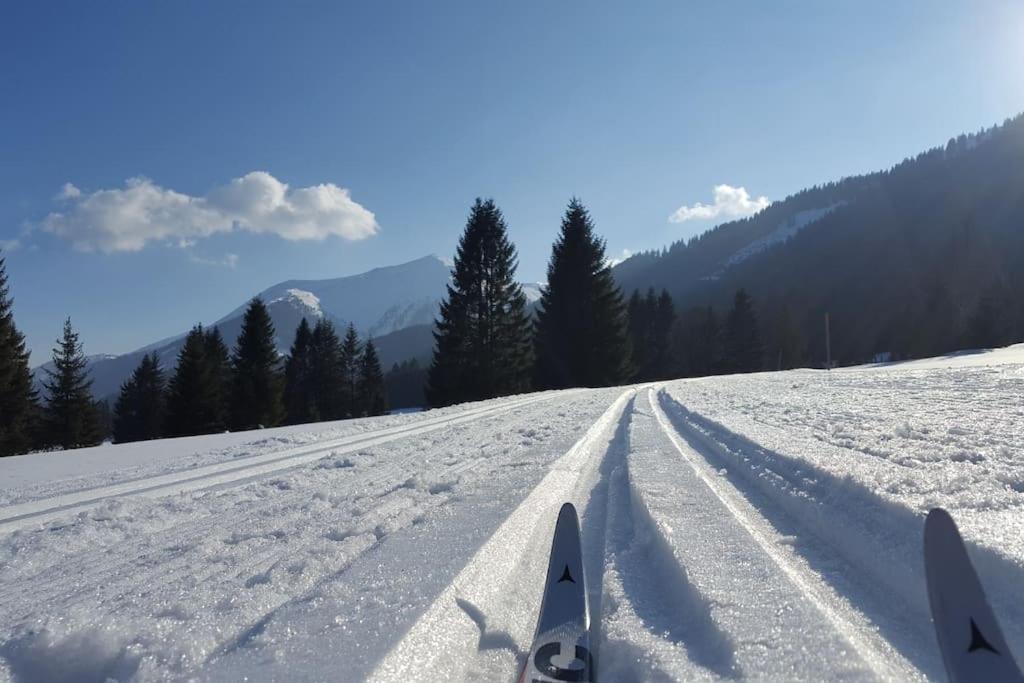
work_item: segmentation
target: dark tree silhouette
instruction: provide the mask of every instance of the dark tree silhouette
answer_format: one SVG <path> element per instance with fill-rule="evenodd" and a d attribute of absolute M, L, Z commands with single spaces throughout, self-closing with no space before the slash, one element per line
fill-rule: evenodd
<path fill-rule="evenodd" d="M 506 222 L 494 201 L 477 199 L 472 208 L 457 249 L 453 274 L 435 331 L 435 353 L 429 373 L 427 396 L 432 406 L 438 406 L 522 392 L 529 388 L 531 376 L 531 333 L 524 295 L 514 276 L 517 266 L 516 250 L 508 238 Z"/>
<path fill-rule="evenodd" d="M 215 376 L 216 363 L 211 363 L 207 355 L 210 337 L 204 331 L 201 325 L 196 325 L 187 335 L 183 346 L 178 355 L 175 370 L 168 387 L 166 408 L 167 414 L 165 431 L 168 436 L 181 436 L 217 433 L 225 430 L 223 403 L 218 380 Z"/>
<path fill-rule="evenodd" d="M 232 358 L 231 427 L 238 430 L 276 426 L 282 419 L 284 413 L 282 403 L 282 383 L 280 375 L 280 361 L 274 340 L 275 332 L 268 310 L 262 301 L 257 297 L 251 300 L 243 318 L 242 328 Z"/>
<path fill-rule="evenodd" d="M 376 416 L 386 414 L 387 410 L 387 399 L 384 378 L 374 343 L 371 338 L 365 344 L 359 360 L 359 371 L 358 394 L 359 414 L 365 416 Z"/>
<path fill-rule="evenodd" d="M 15 325 L 13 315 L 13 302 L 10 296 L 4 258 L 0 257 L 0 457 L 27 452 L 32 446 L 35 418 L 38 414 L 38 406 L 29 365 L 29 353 L 26 349 L 24 337 Z"/>
<path fill-rule="evenodd" d="M 350 323 L 340 347 L 341 393 L 342 417 L 357 417 L 360 409 L 358 397 L 359 381 L 359 360 L 361 352 L 361 347 L 358 335 L 354 325 Z"/>
<path fill-rule="evenodd" d="M 114 409 L 112 435 L 115 443 L 122 443 L 160 438 L 163 434 L 166 417 L 165 378 L 156 353 L 144 355 L 139 365 L 128 380 L 123 383 Z"/>
<path fill-rule="evenodd" d="M 315 411 L 319 420 L 336 420 L 345 417 L 344 395 L 343 388 L 345 377 L 343 372 L 340 341 L 332 323 L 321 317 L 313 328 L 311 339 L 311 365 Z"/>
<path fill-rule="evenodd" d="M 82 349 L 78 334 L 74 331 L 69 317 L 64 323 L 63 334 L 53 351 L 53 370 L 46 370 L 47 378 L 44 382 L 46 393 L 46 403 L 44 413 L 45 440 L 48 445 L 58 446 L 65 449 L 98 444 L 102 437 L 97 411 L 91 393 L 91 381 L 88 377 L 87 370 L 88 363 Z"/>
<path fill-rule="evenodd" d="M 296 330 L 295 338 L 285 365 L 285 384 L 283 397 L 287 424 L 296 424 L 314 422 L 319 418 L 316 403 L 315 381 L 313 361 L 313 334 L 306 319 L 302 318 Z"/>
<path fill-rule="evenodd" d="M 732 372 L 754 372 L 763 369 L 763 349 L 756 317 L 751 299 L 744 290 L 740 289 L 736 293 L 733 307 L 730 311 L 726 320 L 725 331 L 725 370 Z"/>
<path fill-rule="evenodd" d="M 543 291 L 537 314 L 536 334 L 536 383 L 539 388 L 560 388 L 574 386 L 607 386 L 625 382 L 631 374 L 625 307 L 606 260 L 604 242 L 596 236 L 591 218 L 580 201 L 573 198 L 562 221 L 560 233 L 554 245 L 547 273 L 547 286 Z"/>
<path fill-rule="evenodd" d="M 212 327 L 205 330 L 204 343 L 204 361 L 207 371 L 209 380 L 210 404 L 212 412 L 211 427 L 218 431 L 223 431 L 227 428 L 231 411 L 232 366 L 229 351 L 218 328 Z"/>

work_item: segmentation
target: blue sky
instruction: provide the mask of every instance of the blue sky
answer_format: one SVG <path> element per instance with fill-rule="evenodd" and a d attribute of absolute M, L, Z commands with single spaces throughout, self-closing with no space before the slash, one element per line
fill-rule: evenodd
<path fill-rule="evenodd" d="M 66 315 L 72 316 L 89 353 L 123 352 L 223 315 L 255 292 L 284 279 L 335 277 L 435 253 L 450 258 L 474 196 L 493 196 L 505 213 L 521 256 L 520 280 L 541 280 L 562 210 L 573 194 L 588 204 L 612 256 L 662 245 L 701 232 L 729 216 L 693 206 L 714 204 L 713 187 L 723 185 L 718 208 L 746 211 L 815 183 L 882 168 L 958 134 L 991 125 L 1024 109 L 1024 5 L 1018 2 L 640 2 L 636 3 L 562 2 L 322 2 L 4 3 L 0 16 L 0 243 L 5 244 L 17 319 L 33 350 L 33 364 L 44 361 Z"/>

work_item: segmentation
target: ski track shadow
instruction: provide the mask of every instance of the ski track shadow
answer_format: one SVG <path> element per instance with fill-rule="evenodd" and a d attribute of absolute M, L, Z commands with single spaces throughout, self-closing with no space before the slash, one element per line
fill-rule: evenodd
<path fill-rule="evenodd" d="M 625 459 L 628 448 L 628 432 L 636 398 L 634 395 L 626 404 L 614 434 L 608 445 L 598 471 L 598 482 L 594 487 L 581 518 L 584 560 L 587 583 L 589 604 L 592 620 L 590 633 L 592 656 L 598 668 L 602 636 L 601 625 L 604 571 L 609 517 L 608 500 L 609 480 L 612 473 Z"/>
<path fill-rule="evenodd" d="M 505 631 L 489 630 L 487 624 L 486 616 L 476 605 L 465 599 L 456 597 L 455 601 L 459 608 L 472 620 L 479 630 L 480 634 L 478 644 L 478 651 L 493 650 L 508 650 L 512 652 L 515 658 L 517 671 L 523 668 L 529 654 L 521 650 L 513 637 Z"/>
<path fill-rule="evenodd" d="M 614 523 L 618 533 L 613 537 L 610 549 L 618 566 L 623 590 L 636 614 L 650 631 L 683 646 L 690 661 L 718 677 L 731 679 L 743 676 L 735 659 L 734 641 L 712 619 L 709 602 L 698 592 L 649 513 L 633 490 L 626 459 L 611 474 L 609 500 L 614 503 L 613 510 Z"/>
<path fill-rule="evenodd" d="M 816 469 L 810 478 L 800 470 L 814 470 L 808 463 L 791 464 L 785 455 L 771 451 L 711 420 L 695 414 L 662 389 L 657 395 L 666 416 L 680 438 L 713 468 L 724 470 L 727 479 L 780 536 L 788 537 L 793 550 L 820 577 L 870 621 L 878 633 L 929 679 L 942 679 L 945 671 L 935 645 L 923 582 L 923 560 L 920 552 L 922 520 L 906 509 L 897 509 L 860 485 Z M 897 546 L 904 546 L 913 565 L 894 567 L 878 558 L 898 559 L 891 554 Z M 802 481 L 789 484 L 790 489 L 765 491 L 766 481 L 788 480 L 797 475 Z M 840 518 L 823 515 L 819 501 L 828 499 Z M 853 519 L 863 526 L 846 524 L 841 517 L 855 511 Z M 757 470 L 737 456 L 732 453 L 743 453 Z M 812 498 L 799 495 L 809 485 Z"/>

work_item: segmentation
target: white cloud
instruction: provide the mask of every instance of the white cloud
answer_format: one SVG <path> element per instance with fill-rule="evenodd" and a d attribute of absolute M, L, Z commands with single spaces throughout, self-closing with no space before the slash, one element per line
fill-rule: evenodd
<path fill-rule="evenodd" d="M 62 211 L 50 213 L 41 224 L 42 229 L 69 241 L 80 251 L 139 251 L 149 242 L 162 241 L 187 247 L 210 235 L 240 230 L 255 233 L 275 234 L 287 240 L 323 240 L 332 235 L 352 241 L 375 235 L 379 228 L 373 213 L 350 198 L 349 190 L 330 183 L 294 189 L 265 172 L 255 171 L 214 189 L 204 196 L 192 196 L 162 187 L 145 178 L 130 178 L 122 188 L 84 193 L 72 184 L 66 183 L 57 197 L 67 205 Z"/>
<path fill-rule="evenodd" d="M 19 239 L 15 239 L 5 240 L 0 239 L 0 252 L 10 252 L 14 251 L 20 247 L 21 243 Z"/>
<path fill-rule="evenodd" d="M 63 185 L 61 189 L 55 197 L 58 200 L 65 200 L 77 198 L 81 196 L 81 190 L 72 183 L 68 182 Z"/>
<path fill-rule="evenodd" d="M 679 223 L 691 220 L 700 220 L 713 219 L 721 217 L 734 218 L 752 215 L 766 208 L 771 202 L 764 196 L 752 198 L 744 187 L 735 187 L 725 184 L 720 184 L 713 187 L 714 203 L 709 205 L 698 202 L 692 206 L 683 206 L 676 210 L 668 219 L 670 223 Z"/>
<path fill-rule="evenodd" d="M 232 270 L 236 269 L 239 261 L 239 255 L 231 253 L 226 253 L 223 258 L 209 258 L 191 254 L 188 257 L 190 262 L 202 265 L 225 267 Z"/>

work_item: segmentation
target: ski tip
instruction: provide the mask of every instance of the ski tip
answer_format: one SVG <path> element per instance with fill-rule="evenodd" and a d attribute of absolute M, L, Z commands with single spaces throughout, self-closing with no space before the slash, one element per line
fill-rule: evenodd
<path fill-rule="evenodd" d="M 939 523 L 953 523 L 951 515 L 944 509 L 940 507 L 936 507 L 931 509 L 928 513 L 926 519 L 926 525 L 933 525 Z"/>
<path fill-rule="evenodd" d="M 580 527 L 580 521 L 575 507 L 571 502 L 566 502 L 561 506 L 556 523 L 556 526 L 570 524 L 578 530 Z"/>
<path fill-rule="evenodd" d="M 930 510 L 927 515 L 925 520 L 924 533 L 926 539 L 938 533 L 951 531 L 959 537 L 958 529 L 951 515 L 944 508 L 937 507 Z"/>

